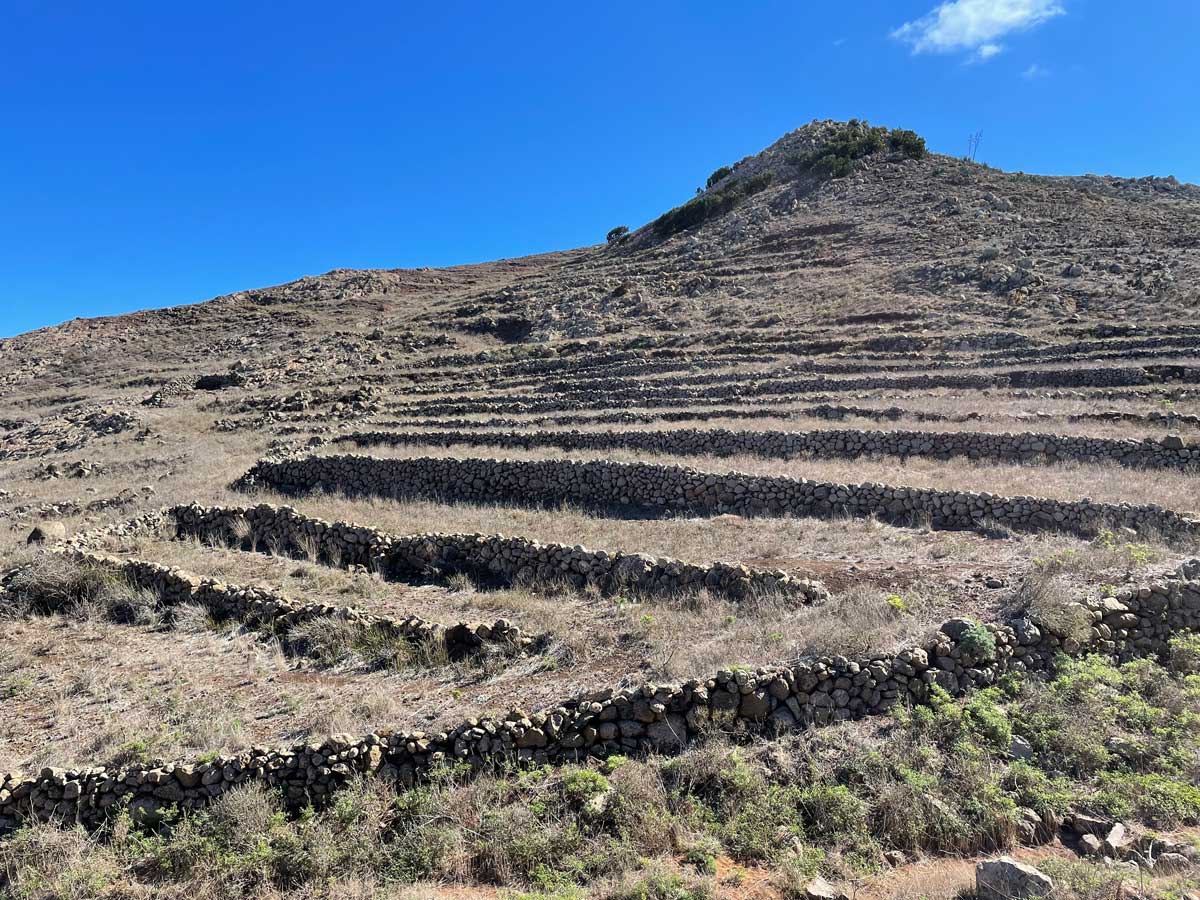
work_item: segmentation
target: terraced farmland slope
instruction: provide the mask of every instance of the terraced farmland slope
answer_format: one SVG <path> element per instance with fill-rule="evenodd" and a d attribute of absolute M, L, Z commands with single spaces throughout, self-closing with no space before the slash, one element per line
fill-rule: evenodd
<path fill-rule="evenodd" d="M 234 895 L 332 883 L 424 896 L 494 896 L 494 888 L 615 897 L 803 897 L 817 871 L 885 897 L 916 860 L 1055 843 L 1138 865 L 1149 889 L 1185 887 L 1195 855 L 1183 829 L 1200 824 L 1194 671 L 1200 655 L 1200 188 L 1165 179 L 1029 176 L 926 153 L 915 135 L 819 121 L 740 162 L 678 210 L 601 246 L 445 270 L 340 271 L 184 307 L 67 323 L 0 342 L 0 629 L 0 878 L 28 889 L 30 861 L 59 826 L 81 825 L 71 852 L 98 872 L 124 872 L 130 832 L 146 835 L 134 881 Z M 237 855 L 227 825 L 258 816 L 260 856 Z M 203 856 L 207 876 L 163 860 Z"/>

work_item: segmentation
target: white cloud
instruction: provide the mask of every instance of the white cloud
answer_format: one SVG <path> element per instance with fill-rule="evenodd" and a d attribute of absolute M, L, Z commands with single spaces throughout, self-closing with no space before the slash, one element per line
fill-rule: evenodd
<path fill-rule="evenodd" d="M 1046 77 L 1050 74 L 1046 68 L 1037 63 L 1033 63 L 1022 72 L 1022 77 L 1027 80 L 1033 80 Z"/>
<path fill-rule="evenodd" d="M 947 0 L 925 15 L 894 30 L 891 36 L 911 45 L 914 53 L 932 52 L 945 53 L 967 51 L 980 62 L 997 55 L 1004 48 L 999 40 L 1006 35 L 1034 27 L 1066 12 L 1057 0 Z"/>

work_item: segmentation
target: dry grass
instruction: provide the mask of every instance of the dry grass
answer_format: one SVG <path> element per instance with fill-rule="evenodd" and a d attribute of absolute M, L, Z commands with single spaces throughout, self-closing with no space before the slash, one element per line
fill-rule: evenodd
<path fill-rule="evenodd" d="M 582 592 L 551 586 L 481 590 L 463 576 L 447 587 L 409 587 L 306 562 L 205 546 L 193 541 L 140 541 L 132 548 L 137 555 L 204 575 L 239 582 L 260 582 L 278 586 L 303 599 L 346 604 L 396 616 L 415 612 L 436 621 L 451 622 L 466 618 L 509 618 L 530 631 L 550 633 L 554 641 L 548 653 L 556 666 L 575 666 L 582 678 L 595 665 L 603 665 L 623 642 L 636 641 L 653 676 L 681 679 L 704 676 L 729 665 L 750 665 L 828 652 L 860 653 L 890 647 L 953 613 L 955 585 L 935 577 L 903 587 L 904 612 L 887 605 L 892 588 L 866 583 L 853 586 L 824 607 L 806 607 L 767 598 L 739 603 L 702 593 L 681 598 L 605 599 L 593 590 Z M 328 634 L 319 643 L 329 648 L 325 662 L 334 665 L 348 655 L 348 643 Z M 541 656 L 533 661 L 535 668 L 546 663 Z"/>
<path fill-rule="evenodd" d="M 399 534 L 437 531 L 518 534 L 543 541 L 578 542 L 590 547 L 674 557 L 693 562 L 720 560 L 770 566 L 825 575 L 831 564 L 846 568 L 851 565 L 919 567 L 924 570 L 977 565 L 1007 569 L 1028 566 L 1034 558 L 1075 560 L 1079 566 L 1094 565 L 1097 571 L 1141 572 L 1149 562 L 1109 551 L 1105 544 L 1055 533 L 1014 534 L 1002 540 L 968 532 L 952 532 L 896 527 L 872 519 L 746 518 L 729 515 L 708 518 L 614 519 L 576 508 L 536 509 L 508 506 L 315 494 L 285 500 L 305 514 L 325 519 L 355 522 Z M 1156 546 L 1153 561 L 1178 559 L 1176 552 Z M 262 499 L 280 503 L 279 497 L 263 494 Z"/>
<path fill-rule="evenodd" d="M 878 587 L 863 584 L 836 596 L 829 603 L 819 606 L 801 606 L 768 600 L 737 604 L 702 595 L 688 602 L 669 606 L 633 605 L 624 608 L 628 620 L 650 647 L 649 664 L 657 677 L 679 680 L 709 676 L 718 669 L 759 665 L 765 662 L 841 654 L 854 657 L 893 650 L 924 636 L 931 626 L 960 611 L 951 588 L 943 583 L 909 585 L 903 597 Z"/>
<path fill-rule="evenodd" d="M 12 621 L 6 624 L 8 650 L 0 666 L 0 685 L 7 711 L 0 725 L 0 771 L 35 770 L 45 765 L 118 765 L 154 759 L 172 759 L 215 751 L 235 751 L 254 743 L 284 744 L 337 731 L 361 732 L 413 717 L 403 710 L 408 701 L 423 696 L 436 681 L 393 673 L 354 677 L 331 675 L 285 657 L 277 646 L 234 631 L 215 632 L 203 625 L 196 631 L 180 627 L 170 633 L 94 620 L 81 622 L 54 617 Z"/>

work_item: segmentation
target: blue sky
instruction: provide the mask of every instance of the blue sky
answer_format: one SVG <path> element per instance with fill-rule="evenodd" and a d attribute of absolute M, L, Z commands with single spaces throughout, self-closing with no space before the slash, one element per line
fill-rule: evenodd
<path fill-rule="evenodd" d="M 919 131 L 940 152 L 962 154 L 971 132 L 982 131 L 979 160 L 1010 169 L 1047 173 L 1169 174 L 1200 183 L 1197 48 L 1200 6 L 1195 0 L 860 0 L 854 3 L 774 2 L 440 3 L 209 2 L 204 4 L 0 0 L 0 336 L 73 318 L 190 302 L 342 267 L 395 267 L 462 263 L 597 243 L 614 224 L 638 225 L 687 198 L 715 167 L 752 153 L 812 118 L 858 118 Z"/>

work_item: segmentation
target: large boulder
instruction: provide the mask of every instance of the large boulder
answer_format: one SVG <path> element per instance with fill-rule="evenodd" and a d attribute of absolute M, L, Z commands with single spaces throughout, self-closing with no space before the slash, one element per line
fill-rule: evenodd
<path fill-rule="evenodd" d="M 1002 857 L 998 859 L 978 863 L 976 867 L 976 893 L 979 900 L 1024 900 L 1028 898 L 1039 898 L 1048 896 L 1053 888 L 1052 879 L 1034 867 L 1018 862 L 1009 857 Z"/>

